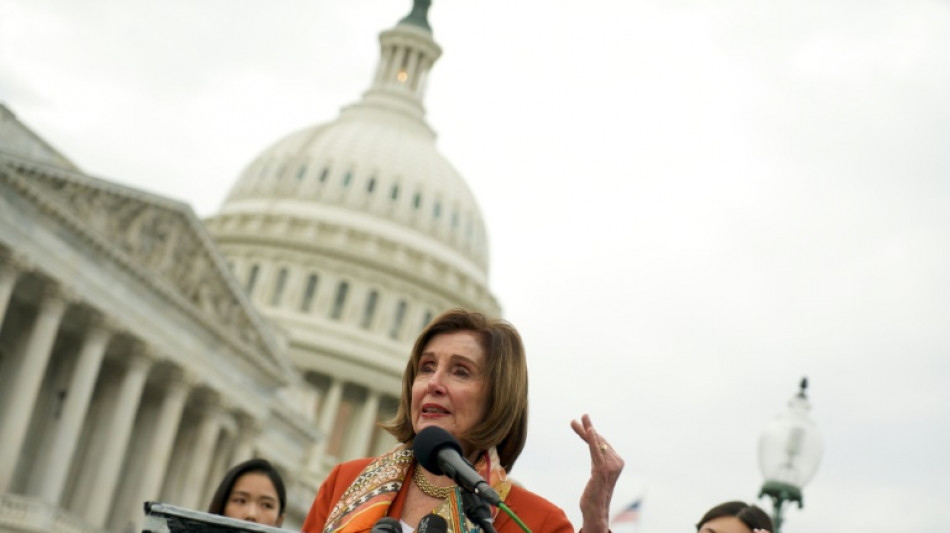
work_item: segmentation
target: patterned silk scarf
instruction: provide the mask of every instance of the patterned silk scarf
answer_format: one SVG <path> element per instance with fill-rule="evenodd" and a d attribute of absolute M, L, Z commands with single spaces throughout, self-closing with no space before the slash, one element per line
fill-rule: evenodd
<path fill-rule="evenodd" d="M 357 533 L 370 530 L 377 521 L 388 513 L 389 508 L 405 482 L 411 482 L 410 476 L 414 461 L 411 446 L 406 443 L 370 462 L 343 494 L 329 514 L 322 533 Z M 480 455 L 474 467 L 489 482 L 504 502 L 512 485 L 507 479 L 505 470 L 501 466 L 495 447 Z M 454 496 L 445 500 L 434 512 L 446 519 L 450 531 L 454 533 L 469 533 L 476 528 L 465 519 L 462 511 L 460 488 L 455 486 Z"/>

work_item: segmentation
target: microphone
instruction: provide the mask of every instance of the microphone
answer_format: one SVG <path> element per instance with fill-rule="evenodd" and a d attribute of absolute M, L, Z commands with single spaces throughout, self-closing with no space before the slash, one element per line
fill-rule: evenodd
<path fill-rule="evenodd" d="M 394 518 L 386 516 L 379 519 L 372 527 L 371 533 L 402 533 L 402 527 L 399 521 Z M 444 527 L 442 532 L 444 533 L 445 529 Z"/>
<path fill-rule="evenodd" d="M 494 520 L 492 514 L 491 509 L 484 499 L 473 493 L 464 490 L 461 494 L 464 513 L 471 521 L 482 529 L 484 533 L 496 533 L 493 524 Z"/>
<path fill-rule="evenodd" d="M 417 528 L 416 533 L 446 533 L 448 528 L 447 521 L 441 516 L 434 513 L 430 513 L 422 518 L 419 523 Z"/>
<path fill-rule="evenodd" d="M 484 479 L 476 472 L 474 468 L 462 455 L 460 446 L 456 439 L 444 429 L 436 426 L 429 426 L 421 430 L 416 436 L 413 443 L 414 456 L 425 469 L 435 474 L 448 476 L 464 489 L 482 497 L 490 503 L 497 506 L 501 501 L 498 495 Z"/>

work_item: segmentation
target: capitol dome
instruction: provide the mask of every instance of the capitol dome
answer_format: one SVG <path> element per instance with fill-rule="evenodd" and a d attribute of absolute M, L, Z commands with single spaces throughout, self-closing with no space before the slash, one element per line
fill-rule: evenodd
<path fill-rule="evenodd" d="M 414 244 L 428 253 L 451 258 L 452 266 L 484 283 L 487 273 L 487 247 L 484 224 L 472 193 L 460 175 L 435 147 L 434 136 L 420 117 L 412 117 L 384 107 L 375 107 L 364 101 L 346 109 L 336 121 L 303 129 L 287 136 L 259 155 L 244 171 L 230 193 L 221 211 L 222 215 L 237 213 L 294 213 L 304 218 L 336 220 L 339 216 L 349 216 L 354 229 Z"/>
<path fill-rule="evenodd" d="M 414 339 L 429 321 L 447 308 L 464 307 L 498 317 L 501 309 L 488 287 L 488 245 L 485 226 L 475 198 L 462 177 L 436 147 L 434 130 L 426 123 L 423 103 L 427 74 L 441 53 L 426 19 L 429 0 L 416 0 L 412 12 L 393 28 L 380 34 L 381 57 L 371 86 L 359 102 L 344 108 L 336 120 L 291 133 L 258 155 L 241 174 L 217 215 L 206 224 L 238 279 L 260 312 L 283 332 L 291 359 L 316 389 L 314 416 L 326 437 L 317 468 L 350 458 L 376 454 L 392 442 L 374 424 L 395 413 L 402 372 Z"/>

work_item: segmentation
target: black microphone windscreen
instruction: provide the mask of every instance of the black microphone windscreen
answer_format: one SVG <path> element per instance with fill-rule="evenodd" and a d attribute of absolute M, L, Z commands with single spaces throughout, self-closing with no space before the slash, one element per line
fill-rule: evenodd
<path fill-rule="evenodd" d="M 371 533 L 402 533 L 402 526 L 398 520 L 392 517 L 387 516 L 379 519 L 372 527 Z"/>
<path fill-rule="evenodd" d="M 447 521 L 441 516 L 434 513 L 430 513 L 422 518 L 419 523 L 416 533 L 446 533 L 448 526 Z"/>
<path fill-rule="evenodd" d="M 438 475 L 445 475 L 438 463 L 438 451 L 446 447 L 450 447 L 454 449 L 461 455 L 462 451 L 458 442 L 452 435 L 442 428 L 435 426 L 429 426 L 421 430 L 415 437 L 413 444 L 413 452 L 415 457 L 422 466 L 431 473 Z"/>

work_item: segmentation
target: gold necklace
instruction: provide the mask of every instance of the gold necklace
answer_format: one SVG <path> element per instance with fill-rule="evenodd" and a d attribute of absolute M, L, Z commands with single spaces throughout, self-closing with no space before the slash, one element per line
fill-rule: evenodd
<path fill-rule="evenodd" d="M 413 477 L 413 481 L 422 492 L 428 496 L 439 499 L 446 499 L 453 495 L 455 485 L 444 487 L 439 487 L 430 483 L 423 474 L 421 466 L 417 464 L 414 470 Z"/>

